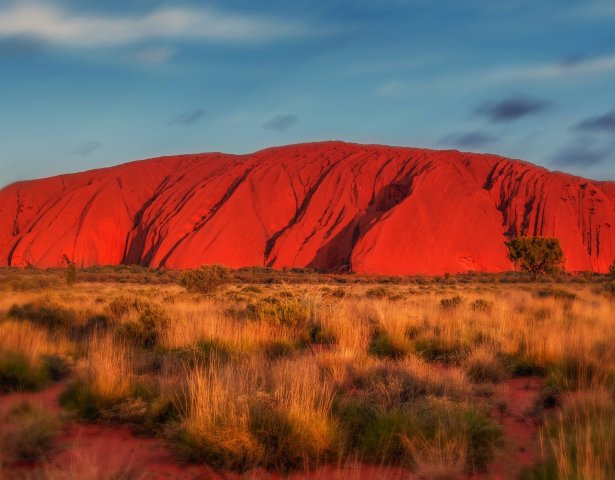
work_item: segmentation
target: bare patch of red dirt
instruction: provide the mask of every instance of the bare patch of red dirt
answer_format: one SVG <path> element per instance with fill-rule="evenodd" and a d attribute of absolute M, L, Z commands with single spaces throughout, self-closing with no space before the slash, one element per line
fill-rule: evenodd
<path fill-rule="evenodd" d="M 539 378 L 531 377 L 510 379 L 498 386 L 497 397 L 506 402 L 506 410 L 492 413 L 501 424 L 503 429 L 503 446 L 497 450 L 495 458 L 486 473 L 470 477 L 473 480 L 483 479 L 500 480 L 517 479 L 524 468 L 535 464 L 540 458 L 540 447 L 537 437 L 538 426 L 535 418 L 531 414 L 540 390 L 541 382 Z"/>

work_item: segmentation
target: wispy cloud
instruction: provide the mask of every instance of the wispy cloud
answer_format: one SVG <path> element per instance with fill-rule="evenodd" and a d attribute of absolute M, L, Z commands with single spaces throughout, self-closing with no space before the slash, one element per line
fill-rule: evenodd
<path fill-rule="evenodd" d="M 586 131 L 600 132 L 615 133 L 615 110 L 612 110 L 602 115 L 599 115 L 587 118 L 578 123 L 575 128 L 579 130 Z"/>
<path fill-rule="evenodd" d="M 156 64 L 165 62 L 171 58 L 175 54 L 175 50 L 171 48 L 167 47 L 161 47 L 155 48 L 146 49 L 138 51 L 132 55 L 133 59 L 143 63 Z"/>
<path fill-rule="evenodd" d="M 302 23 L 261 16 L 230 13 L 208 8 L 163 8 L 138 16 L 114 16 L 74 14 L 55 5 L 36 1 L 19 1 L 10 6 L 0 10 L 0 37 L 22 36 L 74 47 L 89 47 L 123 45 L 154 39 L 169 38 L 200 39 L 204 40 L 246 42 L 275 40 L 280 38 L 309 35 L 314 31 Z"/>
<path fill-rule="evenodd" d="M 493 143 L 499 138 L 486 132 L 478 131 L 472 131 L 474 132 L 456 133 L 448 135 L 439 142 L 440 145 L 447 145 L 456 146 L 462 148 L 481 148 Z"/>
<path fill-rule="evenodd" d="M 291 127 L 298 122 L 298 117 L 289 113 L 288 115 L 280 115 L 273 118 L 263 125 L 263 128 L 275 130 L 280 131 L 286 131 Z"/>
<path fill-rule="evenodd" d="M 99 141 L 92 140 L 79 145 L 72 149 L 70 153 L 74 155 L 84 157 L 88 156 L 101 148 L 103 144 Z"/>
<path fill-rule="evenodd" d="M 499 101 L 488 102 L 479 107 L 475 113 L 484 116 L 493 122 L 509 122 L 534 114 L 539 113 L 546 109 L 550 104 L 546 101 L 518 95 L 514 95 Z"/>
<path fill-rule="evenodd" d="M 552 163 L 559 166 L 566 167 L 576 166 L 585 167 L 592 167 L 603 163 L 611 157 L 611 149 L 594 145 L 587 139 L 580 138 L 567 147 L 563 148 L 556 152 L 552 159 Z"/>
<path fill-rule="evenodd" d="M 204 115 L 206 113 L 204 109 L 197 109 L 182 113 L 171 122 L 171 125 L 177 124 L 182 125 L 189 125 L 194 123 L 200 120 Z"/>
<path fill-rule="evenodd" d="M 501 68 L 496 69 L 486 73 L 483 77 L 486 80 L 491 82 L 496 81 L 541 80 L 550 80 L 568 77 L 585 77 L 615 72 L 615 55 L 609 55 L 605 56 L 588 58 L 581 57 L 567 58 L 562 61 L 549 63 L 525 65 Z"/>

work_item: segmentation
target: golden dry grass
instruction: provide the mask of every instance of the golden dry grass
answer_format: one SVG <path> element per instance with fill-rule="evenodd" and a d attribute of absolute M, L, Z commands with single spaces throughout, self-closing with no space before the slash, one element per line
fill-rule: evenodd
<path fill-rule="evenodd" d="M 33 365 L 52 353 L 72 357 L 77 365 L 73 375 L 108 404 L 118 404 L 135 395 L 135 384 L 146 384 L 149 390 L 139 398 L 151 422 L 168 422 L 186 457 L 240 469 L 259 465 L 288 468 L 312 466 L 321 461 L 337 462 L 360 458 L 360 448 L 343 439 L 353 427 L 340 409 L 346 404 L 374 402 L 373 416 L 388 414 L 384 405 L 404 414 L 416 403 L 444 399 L 462 408 L 473 402 L 487 411 L 495 405 L 475 395 L 476 388 L 517 375 L 542 375 L 545 391 L 561 405 L 556 411 L 536 410 L 542 421 L 543 455 L 560 478 L 612 478 L 615 473 L 612 451 L 615 434 L 601 425 L 615 410 L 612 399 L 615 393 L 615 300 L 587 286 L 573 285 L 556 286 L 540 296 L 536 291 L 550 287 L 491 285 L 388 286 L 384 297 L 366 296 L 370 286 L 324 288 L 316 285 L 268 286 L 245 290 L 234 285 L 212 297 L 188 294 L 176 286 L 139 287 L 108 284 L 78 284 L 72 289 L 61 287 L 47 291 L 7 293 L 0 300 L 0 319 L 13 305 L 45 300 L 76 312 L 76 327 L 86 325 L 93 316 L 106 316 L 118 323 L 81 337 L 73 330 L 52 331 L 18 319 L 0 320 L 0 352 L 21 352 Z M 400 434 L 400 451 L 412 459 L 411 465 L 421 476 L 454 476 L 467 469 L 472 444 L 465 436 Z M 133 310 L 115 321 L 108 310 L 112 299 L 124 296 L 158 308 L 169 320 L 146 326 L 155 330 L 155 346 L 142 347 L 123 337 L 122 325 L 140 322 L 142 312 Z M 265 308 L 250 314 L 250 304 L 290 305 L 288 309 Z M 576 294 L 575 300 L 556 293 L 559 288 Z M 170 398 L 169 413 L 161 412 Z M 317 341 L 315 331 L 327 341 Z"/>

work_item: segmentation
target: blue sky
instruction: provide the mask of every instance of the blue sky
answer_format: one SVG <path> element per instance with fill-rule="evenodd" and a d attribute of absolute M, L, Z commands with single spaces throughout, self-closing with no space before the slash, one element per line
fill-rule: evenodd
<path fill-rule="evenodd" d="M 351 141 L 496 153 L 595 178 L 615 179 L 615 2 L 608 0 L 271 0 L 167 1 L 157 0 L 0 0 L 0 184 L 162 155 L 212 151 L 243 153 L 274 145 L 333 139 Z"/>

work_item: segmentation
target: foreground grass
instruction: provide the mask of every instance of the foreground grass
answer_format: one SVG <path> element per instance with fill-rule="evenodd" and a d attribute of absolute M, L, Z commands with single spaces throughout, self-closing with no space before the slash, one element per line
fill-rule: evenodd
<path fill-rule="evenodd" d="M 35 390 L 69 376 L 62 403 L 82 419 L 132 425 L 140 433 L 165 437 L 181 461 L 204 463 L 220 469 L 243 471 L 259 467 L 285 471 L 360 460 L 367 463 L 403 466 L 426 478 L 452 478 L 486 469 L 504 439 L 494 411 L 506 409 L 494 392 L 495 385 L 515 376 L 543 376 L 543 390 L 532 414 L 540 421 L 541 461 L 523 474 L 528 478 L 614 478 L 615 352 L 614 299 L 602 284 L 504 285 L 499 283 L 417 282 L 409 284 L 230 284 L 212 295 L 193 294 L 172 283 L 157 286 L 81 283 L 70 289 L 62 284 L 19 278 L 5 284 L 18 285 L 0 298 L 0 391 Z"/>

